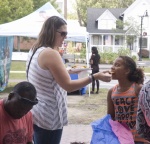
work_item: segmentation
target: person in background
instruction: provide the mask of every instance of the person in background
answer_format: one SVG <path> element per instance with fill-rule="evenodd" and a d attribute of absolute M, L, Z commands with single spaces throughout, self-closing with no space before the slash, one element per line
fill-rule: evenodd
<path fill-rule="evenodd" d="M 0 144 L 18 143 L 23 144 L 32 144 L 33 134 L 33 128 L 32 115 L 30 111 L 34 105 L 38 103 L 38 101 L 36 98 L 36 90 L 34 86 L 31 83 L 27 82 L 21 82 L 14 86 L 14 87 L 10 93 L 9 93 L 8 97 L 0 100 Z"/>
<path fill-rule="evenodd" d="M 100 72 L 84 78 L 76 80 L 71 80 L 71 79 L 62 60 L 61 56 L 59 52 L 59 47 L 61 47 L 65 38 L 67 37 L 67 25 L 66 21 L 61 18 L 57 16 L 52 16 L 46 20 L 43 26 L 36 42 L 32 49 L 29 52 L 27 63 L 27 75 L 28 81 L 34 85 L 37 90 L 37 95 L 39 102 L 32 110 L 34 126 L 34 144 L 59 144 L 62 136 L 63 127 L 68 124 L 67 111 L 67 92 L 71 92 L 79 89 L 92 82 L 92 80 L 101 80 L 107 82 L 111 81 L 111 74 L 104 72 Z"/>
<path fill-rule="evenodd" d="M 61 55 L 64 65 L 65 63 L 65 59 L 63 58 L 64 50 L 61 48 L 59 48 L 59 54 Z"/>
<path fill-rule="evenodd" d="M 144 138 L 150 142 L 150 81 L 149 81 L 145 84 L 144 84 L 139 94 L 138 108 L 136 122 L 136 128 L 139 135 Z"/>
<path fill-rule="evenodd" d="M 137 68 L 135 61 L 131 58 L 127 56 L 119 56 L 114 62 L 113 66 L 111 67 L 112 79 L 117 80 L 118 80 L 118 84 L 109 90 L 107 97 L 107 113 L 111 115 L 112 119 L 124 124 L 126 124 L 131 131 L 132 132 L 135 143 L 136 144 L 144 144 L 144 142 L 148 142 L 146 140 L 142 138 L 137 134 L 136 127 L 136 119 L 138 103 L 138 95 L 143 83 L 144 79 L 144 74 L 142 69 L 141 68 Z"/>
<path fill-rule="evenodd" d="M 98 73 L 99 71 L 100 56 L 98 53 L 97 47 L 92 47 L 92 54 L 90 59 L 90 63 L 92 70 L 92 74 Z M 99 92 L 99 81 L 97 78 L 97 80 L 93 80 L 92 83 L 92 89 L 91 94 L 94 94 L 95 88 L 95 81 L 96 81 L 97 89 L 96 94 L 100 93 Z"/>

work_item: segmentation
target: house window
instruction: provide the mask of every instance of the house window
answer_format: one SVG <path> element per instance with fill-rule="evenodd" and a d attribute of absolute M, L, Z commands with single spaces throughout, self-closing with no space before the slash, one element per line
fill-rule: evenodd
<path fill-rule="evenodd" d="M 123 37 L 121 36 L 116 35 L 115 38 L 115 45 L 123 45 Z"/>
<path fill-rule="evenodd" d="M 119 37 L 115 37 L 115 45 L 119 45 Z"/>
<path fill-rule="evenodd" d="M 111 35 L 104 35 L 103 38 L 103 45 L 112 45 L 112 39 Z"/>
<path fill-rule="evenodd" d="M 93 45 L 99 45 L 100 42 L 99 37 L 98 35 L 94 35 L 93 38 Z"/>
<path fill-rule="evenodd" d="M 147 48 L 148 47 L 147 44 L 147 38 L 142 38 L 142 48 Z M 140 45 L 140 37 L 139 39 L 139 47 Z"/>
<path fill-rule="evenodd" d="M 102 21 L 101 19 L 99 26 L 100 26 L 99 29 L 113 29 L 114 27 L 114 21 L 110 19 L 103 19 Z"/>

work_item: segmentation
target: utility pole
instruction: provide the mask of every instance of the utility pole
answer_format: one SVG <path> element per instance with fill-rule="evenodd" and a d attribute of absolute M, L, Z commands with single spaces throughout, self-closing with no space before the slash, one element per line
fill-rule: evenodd
<path fill-rule="evenodd" d="M 67 0 L 64 0 L 64 17 L 67 21 Z"/>
<path fill-rule="evenodd" d="M 141 20 L 141 26 L 140 39 L 140 43 L 139 56 L 139 61 L 142 61 L 142 56 L 141 52 L 142 50 L 142 46 L 143 34 L 142 30 L 143 26 L 142 28 L 143 24 L 143 19 L 144 17 L 148 17 L 148 13 L 147 9 L 144 13 L 144 15 L 140 16 Z"/>

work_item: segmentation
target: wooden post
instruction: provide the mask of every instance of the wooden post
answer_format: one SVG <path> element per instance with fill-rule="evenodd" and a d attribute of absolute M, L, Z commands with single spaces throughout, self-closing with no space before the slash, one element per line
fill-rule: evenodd
<path fill-rule="evenodd" d="M 67 0 L 64 0 L 64 17 L 67 21 Z"/>

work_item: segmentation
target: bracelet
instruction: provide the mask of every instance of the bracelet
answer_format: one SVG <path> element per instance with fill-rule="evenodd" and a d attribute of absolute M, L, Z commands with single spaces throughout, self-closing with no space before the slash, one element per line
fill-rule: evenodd
<path fill-rule="evenodd" d="M 91 77 L 92 75 L 92 81 L 95 81 L 95 79 L 92 73 Z"/>
<path fill-rule="evenodd" d="M 89 77 L 90 82 L 92 82 L 92 76 L 91 75 L 87 76 Z"/>
<path fill-rule="evenodd" d="M 89 77 L 90 81 L 90 82 L 95 81 L 95 79 L 92 73 Z"/>

